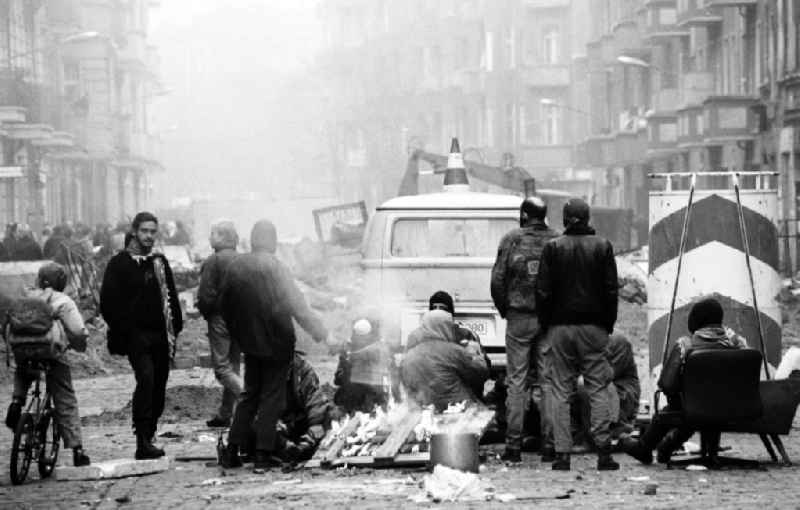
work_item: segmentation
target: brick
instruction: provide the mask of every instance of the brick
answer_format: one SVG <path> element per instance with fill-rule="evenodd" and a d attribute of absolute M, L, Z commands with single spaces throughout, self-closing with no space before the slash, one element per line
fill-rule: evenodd
<path fill-rule="evenodd" d="M 55 478 L 60 481 L 93 480 L 138 476 L 163 472 L 168 470 L 170 466 L 170 460 L 167 456 L 162 458 L 149 460 L 119 459 L 95 463 L 89 466 L 80 467 L 66 466 L 58 466 L 55 471 Z"/>

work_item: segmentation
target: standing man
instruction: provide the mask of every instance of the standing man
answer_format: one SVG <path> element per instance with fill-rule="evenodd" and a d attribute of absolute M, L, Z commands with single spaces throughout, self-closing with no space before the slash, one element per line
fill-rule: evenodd
<path fill-rule="evenodd" d="M 208 336 L 213 367 L 216 379 L 223 387 L 222 401 L 216 415 L 206 422 L 209 427 L 226 427 L 230 425 L 235 403 L 242 391 L 243 385 L 240 375 L 240 353 L 239 346 L 231 341 L 231 337 L 218 305 L 218 299 L 225 271 L 236 256 L 236 248 L 238 244 L 238 235 L 232 222 L 228 221 L 221 221 L 212 225 L 209 241 L 215 252 L 203 263 L 198 294 L 197 307 L 208 323 Z"/>
<path fill-rule="evenodd" d="M 238 344 L 245 356 L 244 392 L 236 408 L 228 440 L 228 447 L 222 464 L 227 467 L 240 467 L 242 463 L 239 453 L 240 449 L 250 447 L 250 438 L 255 435 L 255 469 L 260 470 L 278 466 L 282 463 L 276 455 L 276 425 L 286 406 L 286 381 L 295 350 L 294 318 L 316 341 L 324 341 L 328 334 L 319 317 L 310 310 L 302 294 L 295 284 L 287 267 L 276 258 L 277 236 L 275 226 L 269 220 L 261 220 L 254 225 L 251 235 L 252 252 L 238 257 L 231 262 L 223 279 L 220 295 L 220 309 L 230 331 L 232 341 Z"/>
<path fill-rule="evenodd" d="M 558 235 L 546 225 L 547 206 L 541 198 L 535 196 L 524 199 L 520 207 L 520 228 L 510 232 L 501 240 L 491 279 L 491 294 L 496 307 L 502 317 L 507 319 L 506 338 L 506 380 L 507 388 L 506 409 L 507 414 L 506 449 L 501 459 L 510 462 L 520 462 L 524 416 L 531 399 L 529 380 L 532 358 L 536 364 L 541 388 L 546 394 L 545 387 L 541 382 L 544 370 L 544 356 L 539 353 L 544 347 L 538 318 L 534 291 L 541 253 L 546 242 Z M 543 438 L 549 428 L 546 409 L 540 409 Z"/>
<path fill-rule="evenodd" d="M 552 465 L 552 470 L 569 470 L 572 444 L 570 413 L 570 403 L 575 393 L 578 374 L 582 375 L 590 403 L 591 413 L 591 432 L 598 451 L 597 470 L 617 470 L 619 466 L 610 455 L 610 418 L 607 386 L 611 382 L 613 373 L 605 353 L 617 316 L 617 269 L 611 242 L 594 234 L 595 230 L 589 226 L 590 208 L 582 199 L 570 199 L 563 208 L 564 235 L 547 243 L 544 248 L 536 282 L 536 302 L 542 327 L 547 330 L 551 346 L 550 380 L 553 394 L 553 420 L 556 458 Z"/>
<path fill-rule="evenodd" d="M 134 217 L 128 243 L 124 250 L 112 257 L 107 265 L 101 290 L 101 312 L 108 326 L 108 347 L 111 354 L 126 355 L 135 374 L 136 382 L 132 406 L 133 424 L 137 439 L 136 459 L 150 459 L 164 456 L 164 451 L 153 444 L 158 421 L 164 409 L 166 385 L 171 361 L 175 356 L 176 339 L 182 328 L 182 314 L 169 263 L 163 255 L 151 252 L 158 230 L 158 219 L 150 212 L 140 212 Z"/>

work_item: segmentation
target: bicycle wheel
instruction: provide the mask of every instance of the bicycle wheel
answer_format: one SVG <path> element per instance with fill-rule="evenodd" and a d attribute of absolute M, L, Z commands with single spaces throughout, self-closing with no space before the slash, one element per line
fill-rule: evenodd
<path fill-rule="evenodd" d="M 38 462 L 38 469 L 41 479 L 48 478 L 52 473 L 56 464 L 60 445 L 60 435 L 57 421 L 53 415 L 51 409 L 47 409 L 44 413 L 38 427 L 39 441 L 40 448 Z"/>
<path fill-rule="evenodd" d="M 10 475 L 12 484 L 17 485 L 22 484 L 26 479 L 32 458 L 33 453 L 34 431 L 33 417 L 28 413 L 23 413 L 16 428 L 12 444 L 10 464 Z"/>

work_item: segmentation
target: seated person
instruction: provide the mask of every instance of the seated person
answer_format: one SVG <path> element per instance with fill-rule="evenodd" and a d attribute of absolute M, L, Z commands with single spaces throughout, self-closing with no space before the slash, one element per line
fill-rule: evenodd
<path fill-rule="evenodd" d="M 310 459 L 325 434 L 325 429 L 329 424 L 330 401 L 320 389 L 319 380 L 312 366 L 305 360 L 300 352 L 295 352 L 287 380 L 286 407 L 277 425 L 276 455 L 286 462 L 298 462 Z"/>
<path fill-rule="evenodd" d="M 622 433 L 632 432 L 638 410 L 641 388 L 636 365 L 631 344 L 622 334 L 615 334 L 610 335 L 609 343 L 606 349 L 606 356 L 614 372 L 612 382 L 607 388 L 609 396 L 610 407 L 612 436 L 618 437 Z M 583 388 L 582 378 L 579 378 L 577 398 L 571 407 L 573 423 L 575 444 L 591 443 L 588 395 Z"/>
<path fill-rule="evenodd" d="M 388 396 L 384 388 L 385 378 L 389 377 L 390 356 L 387 349 L 381 341 L 378 320 L 360 319 L 354 323 L 350 342 L 345 352 L 341 352 L 334 378 L 334 383 L 338 388 L 334 396 L 334 403 L 347 414 L 357 411 L 370 412 L 377 406 L 385 406 Z"/>
<path fill-rule="evenodd" d="M 63 293 L 67 283 L 67 274 L 64 267 L 56 263 L 47 263 L 39 269 L 37 279 L 38 289 L 30 292 L 28 296 L 42 299 L 49 303 L 54 312 L 53 326 L 48 335 L 58 335 L 54 342 L 64 348 L 56 359 L 49 362 L 49 368 L 46 374 L 47 389 L 52 395 L 55 414 L 58 420 L 60 434 L 65 447 L 73 450 L 73 466 L 83 466 L 91 464 L 82 447 L 81 427 L 77 399 L 72 384 L 70 368 L 67 361 L 66 350 L 69 346 L 83 352 L 86 348 L 86 342 L 89 335 L 77 305 L 70 297 Z M 5 421 L 7 426 L 14 431 L 20 418 L 26 399 L 28 390 L 36 374 L 32 374 L 18 364 L 15 371 L 12 401 L 9 407 Z"/>
<path fill-rule="evenodd" d="M 452 297 L 449 293 L 440 290 L 434 293 L 429 299 L 429 310 L 443 310 L 455 317 L 454 302 Z M 479 342 L 479 338 L 472 330 L 463 327 L 455 321 L 454 323 L 454 328 L 457 343 L 468 342 L 470 341 Z"/>
<path fill-rule="evenodd" d="M 464 401 L 479 402 L 479 397 L 476 393 L 476 388 L 482 388 L 490 372 L 484 355 L 477 342 L 471 341 L 464 346 L 457 343 L 454 323 L 452 315 L 442 310 L 433 310 L 425 313 L 422 318 L 420 327 L 409 335 L 406 352 L 400 367 L 400 378 L 411 399 L 423 406 L 433 404 L 438 411 L 444 410 L 451 404 Z"/>
<path fill-rule="evenodd" d="M 665 410 L 681 410 L 680 389 L 681 374 L 686 357 L 690 351 L 729 349 L 747 349 L 746 341 L 729 329 L 722 326 L 724 312 L 719 302 L 711 297 L 695 303 L 690 311 L 688 319 L 688 329 L 692 336 L 681 337 L 673 346 L 664 364 L 657 384 L 667 397 L 668 404 Z M 646 465 L 652 462 L 652 449 L 657 448 L 657 459 L 659 463 L 667 463 L 675 450 L 679 448 L 694 434 L 693 430 L 686 428 L 672 428 L 654 421 L 638 441 L 631 438 L 622 441 L 622 450 Z"/>

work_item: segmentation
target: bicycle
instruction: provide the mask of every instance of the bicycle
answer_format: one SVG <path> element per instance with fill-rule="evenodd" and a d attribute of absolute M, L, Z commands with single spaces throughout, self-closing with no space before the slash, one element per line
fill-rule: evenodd
<path fill-rule="evenodd" d="M 22 413 L 15 429 L 11 450 L 10 469 L 11 481 L 13 485 L 21 485 L 27 477 L 31 462 L 35 456 L 37 460 L 39 474 L 42 479 L 48 478 L 52 473 L 56 465 L 61 439 L 57 419 L 54 412 L 52 397 L 49 391 L 45 390 L 43 395 L 40 387 L 49 368 L 49 363 L 45 361 L 28 361 L 23 364 L 23 369 L 30 372 L 36 371 L 36 378 L 33 385 L 32 397 L 24 412 Z"/>

